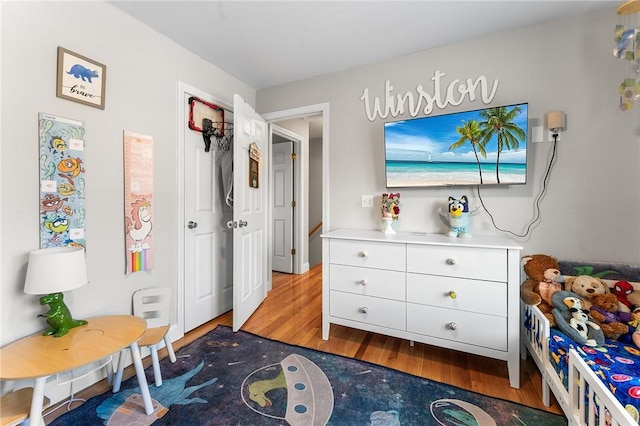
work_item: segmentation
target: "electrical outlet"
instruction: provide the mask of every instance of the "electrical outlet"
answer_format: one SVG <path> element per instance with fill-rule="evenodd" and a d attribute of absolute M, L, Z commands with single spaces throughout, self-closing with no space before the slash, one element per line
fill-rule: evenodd
<path fill-rule="evenodd" d="M 362 207 L 365 208 L 373 208 L 374 200 L 374 196 L 372 195 L 362 195 Z"/>
<path fill-rule="evenodd" d="M 552 142 L 554 141 L 554 137 L 553 136 L 554 132 L 550 130 L 548 130 L 548 141 Z M 558 131 L 557 134 L 558 134 L 557 139 L 557 141 L 561 141 L 561 131 Z"/>

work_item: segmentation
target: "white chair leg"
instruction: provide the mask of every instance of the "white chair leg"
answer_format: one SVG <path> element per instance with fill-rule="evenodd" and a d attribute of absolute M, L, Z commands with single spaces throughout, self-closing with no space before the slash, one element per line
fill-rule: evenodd
<path fill-rule="evenodd" d="M 149 347 L 151 354 L 153 369 L 155 383 L 156 387 L 162 386 L 162 380 L 160 367 L 159 362 L 157 349 L 157 345 Z"/>
<path fill-rule="evenodd" d="M 125 349 L 120 351 L 119 355 L 117 368 L 115 376 L 113 379 L 113 387 L 112 389 L 113 393 L 117 393 L 120 389 L 123 374 L 124 364 L 125 355 L 127 350 Z"/>
<path fill-rule="evenodd" d="M 175 363 L 176 361 L 176 356 L 172 346 L 172 343 L 167 333 L 164 338 L 165 346 L 166 346 L 171 363 Z"/>

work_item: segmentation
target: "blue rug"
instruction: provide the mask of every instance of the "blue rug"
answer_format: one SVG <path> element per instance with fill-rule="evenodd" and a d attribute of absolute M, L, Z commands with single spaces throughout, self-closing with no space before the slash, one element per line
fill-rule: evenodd
<path fill-rule="evenodd" d="M 125 381 L 119 394 L 108 392 L 90 399 L 80 407 L 50 423 L 55 426 L 72 425 L 231 425 L 363 425 L 389 426 L 410 425 L 492 426 L 517 425 L 539 426 L 567 425 L 564 417 L 511 402 L 486 396 L 365 362 L 273 341 L 245 332 L 233 333 L 229 327 L 219 326 L 208 334 L 179 350 L 177 362 L 172 365 L 166 357 L 161 363 L 164 384 L 158 388 L 152 385 L 152 369 L 146 369 L 155 410 L 151 416 L 145 416 L 135 378 Z"/>

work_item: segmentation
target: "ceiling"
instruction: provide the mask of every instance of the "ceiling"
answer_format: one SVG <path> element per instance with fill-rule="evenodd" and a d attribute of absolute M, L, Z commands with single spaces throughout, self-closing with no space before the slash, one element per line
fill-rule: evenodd
<path fill-rule="evenodd" d="M 420 1 L 304 1 L 228 1 L 130 1 L 112 0 L 115 6 L 257 90 L 356 67 L 436 47 L 443 46 L 498 32 L 620 5 L 623 1 L 560 1 L 529 0 L 493 1 L 424 0 Z"/>

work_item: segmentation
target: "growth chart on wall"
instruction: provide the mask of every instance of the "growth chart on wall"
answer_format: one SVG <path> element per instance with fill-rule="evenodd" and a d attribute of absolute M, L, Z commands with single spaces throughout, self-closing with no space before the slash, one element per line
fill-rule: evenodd
<path fill-rule="evenodd" d="M 141 135 L 125 131 L 124 136 L 125 225 L 126 274 L 141 271 L 153 269 L 153 238 L 152 234 L 153 218 L 153 140 L 151 136 Z"/>
<path fill-rule="evenodd" d="M 85 194 L 85 167 L 84 163 L 85 131 L 83 122 L 43 113 L 39 113 L 39 146 L 40 188 L 39 206 L 40 224 L 40 248 L 71 246 L 85 246 L 85 210 L 84 206 Z"/>

